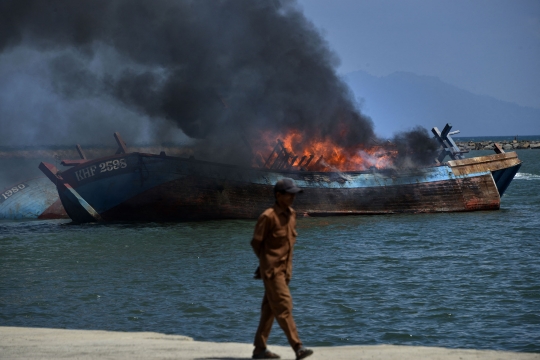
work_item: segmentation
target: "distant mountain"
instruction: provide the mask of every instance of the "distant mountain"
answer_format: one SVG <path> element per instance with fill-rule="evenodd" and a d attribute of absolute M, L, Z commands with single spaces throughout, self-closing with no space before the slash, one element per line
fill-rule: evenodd
<path fill-rule="evenodd" d="M 405 72 L 397 72 L 384 77 L 376 77 L 362 71 L 348 73 L 344 78 L 361 104 L 361 109 L 363 113 L 371 117 L 375 125 L 376 133 L 383 136 L 389 136 L 398 131 L 409 129 L 417 125 L 421 125 L 429 130 L 436 125 L 440 130 L 447 123 L 451 123 L 454 130 L 461 130 L 460 136 L 533 135 L 540 134 L 540 109 L 520 106 L 516 104 L 499 100 L 488 96 L 477 95 L 444 82 L 435 77 L 418 75 Z"/>

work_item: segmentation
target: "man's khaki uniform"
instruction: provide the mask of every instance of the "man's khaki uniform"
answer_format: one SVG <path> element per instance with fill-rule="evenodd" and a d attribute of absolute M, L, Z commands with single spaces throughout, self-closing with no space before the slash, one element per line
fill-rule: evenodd
<path fill-rule="evenodd" d="M 296 241 L 296 212 L 290 207 L 283 209 L 276 203 L 273 207 L 264 211 L 258 220 L 251 244 L 260 262 L 260 274 L 264 282 L 265 292 L 262 304 L 260 321 L 254 342 L 256 349 L 265 349 L 272 326 L 274 317 L 285 333 L 292 348 L 296 350 L 302 346 L 292 314 L 292 299 L 288 285 L 292 275 L 293 248 Z"/>

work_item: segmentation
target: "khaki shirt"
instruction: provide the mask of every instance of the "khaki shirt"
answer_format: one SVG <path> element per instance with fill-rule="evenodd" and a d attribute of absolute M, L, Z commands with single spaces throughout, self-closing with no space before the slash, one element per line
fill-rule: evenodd
<path fill-rule="evenodd" d="M 284 271 L 287 280 L 291 280 L 292 272 L 293 248 L 296 241 L 296 212 L 291 208 L 283 209 L 276 203 L 274 206 L 264 211 L 260 216 L 257 222 L 251 244 L 255 253 L 259 257 L 261 275 L 267 278 L 271 278 L 274 274 Z"/>

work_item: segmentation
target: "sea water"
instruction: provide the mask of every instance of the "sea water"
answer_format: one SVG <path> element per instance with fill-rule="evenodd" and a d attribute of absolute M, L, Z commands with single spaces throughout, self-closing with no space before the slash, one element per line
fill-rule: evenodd
<path fill-rule="evenodd" d="M 301 338 L 307 346 L 393 344 L 540 352 L 540 150 L 518 150 L 523 166 L 503 197 L 499 211 L 461 213 L 303 218 L 298 221 L 299 236 L 295 250 L 293 279 L 291 283 L 295 317 Z M 262 282 L 251 278 L 258 262 L 249 245 L 255 221 L 221 221 L 159 224 L 152 223 L 136 224 L 127 223 L 74 225 L 63 219 L 59 221 L 0 221 L 0 325 L 124 331 L 150 331 L 191 336 L 197 340 L 251 343 L 257 326 L 263 291 Z M 286 345 L 284 333 L 275 325 L 268 343 Z M 473 156 L 492 152 L 473 152 Z"/>

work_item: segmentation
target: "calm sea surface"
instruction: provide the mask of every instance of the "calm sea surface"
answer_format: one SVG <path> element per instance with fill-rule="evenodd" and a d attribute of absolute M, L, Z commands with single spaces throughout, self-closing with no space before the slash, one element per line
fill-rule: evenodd
<path fill-rule="evenodd" d="M 524 150 L 517 153 L 525 163 L 503 198 L 500 211 L 467 213 L 318 218 L 299 219 L 299 237 L 295 252 L 295 269 L 291 285 L 295 308 L 294 313 L 302 340 L 309 346 L 368 344 L 396 344 L 540 352 L 540 150 Z M 257 325 L 263 290 L 261 282 L 250 278 L 257 264 L 249 244 L 254 221 L 224 221 L 171 224 L 135 224 L 73 225 L 66 221 L 2 221 L 0 225 L 0 325 L 127 331 L 151 331 L 192 336 L 197 340 L 251 342 Z M 275 323 L 269 343 L 287 345 L 283 333 Z M 474 152 L 474 156 L 492 152 Z"/>

